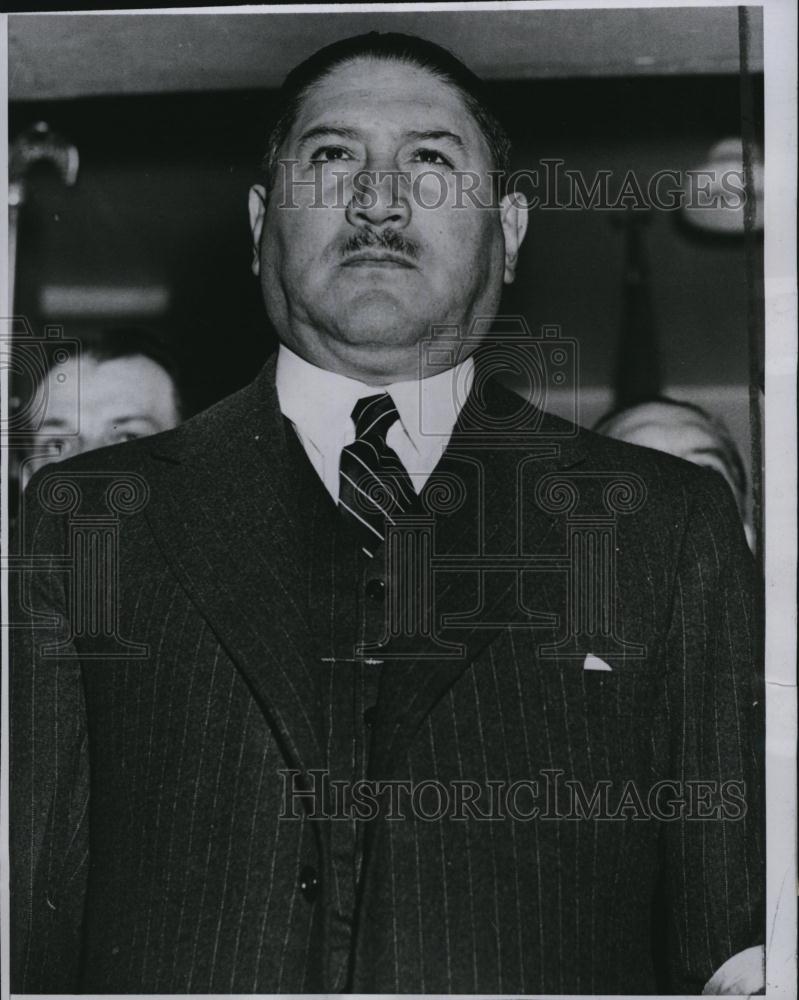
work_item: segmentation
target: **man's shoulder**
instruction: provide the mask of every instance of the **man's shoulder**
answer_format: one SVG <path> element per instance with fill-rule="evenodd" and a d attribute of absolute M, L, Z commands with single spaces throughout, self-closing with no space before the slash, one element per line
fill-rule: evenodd
<path fill-rule="evenodd" d="M 734 497 L 728 484 L 718 472 L 670 454 L 646 447 L 616 440 L 583 428 L 579 431 L 586 448 L 586 468 L 600 472 L 605 470 L 637 476 L 644 485 L 649 503 L 656 508 L 667 507 L 674 514 L 680 509 L 695 509 L 705 503 L 719 504 L 730 511 L 734 521 L 738 520 Z"/>
<path fill-rule="evenodd" d="M 639 509 L 641 518 L 663 526 L 667 522 L 675 526 L 684 523 L 692 512 L 704 506 L 719 512 L 723 521 L 738 524 L 738 514 L 730 488 L 719 473 L 666 453 L 606 437 L 569 420 L 527 403 L 530 413 L 535 414 L 535 431 L 530 440 L 532 445 L 537 442 L 546 443 L 556 455 L 551 464 L 566 477 L 582 481 L 586 487 L 593 481 L 597 486 L 617 478 L 623 492 L 625 482 L 643 490 L 645 501 Z M 521 397 L 508 387 L 496 386 L 492 389 L 494 407 L 503 413 L 510 413 Z"/>
<path fill-rule="evenodd" d="M 597 433 L 581 425 L 528 402 L 530 412 L 536 414 L 535 431 L 531 441 L 538 439 L 557 446 L 564 464 L 574 465 L 586 472 L 627 472 L 638 475 L 649 481 L 661 481 L 666 486 L 702 490 L 709 484 L 712 491 L 722 479 L 717 473 L 667 453 L 617 440 Z M 493 389 L 495 400 L 501 408 L 508 411 L 523 398 L 512 389 L 499 385 Z"/>
<path fill-rule="evenodd" d="M 33 476 L 25 491 L 23 507 L 31 516 L 38 510 L 45 514 L 63 514 L 76 509 L 93 510 L 109 500 L 136 508 L 136 497 L 148 494 L 165 475 L 191 476 L 192 469 L 212 467 L 217 460 L 234 461 L 237 440 L 257 432 L 253 430 L 261 416 L 260 411 L 264 404 L 260 375 L 253 383 L 228 396 L 174 428 L 154 435 L 90 451 L 42 468 Z"/>

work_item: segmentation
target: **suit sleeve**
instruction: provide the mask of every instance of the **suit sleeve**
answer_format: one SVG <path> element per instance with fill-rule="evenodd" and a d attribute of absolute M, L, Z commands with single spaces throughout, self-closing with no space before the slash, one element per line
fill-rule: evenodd
<path fill-rule="evenodd" d="M 699 994 L 712 975 L 728 958 L 763 940 L 764 874 L 761 819 L 763 733 L 760 655 L 760 617 L 755 596 L 755 572 L 731 493 L 718 476 L 702 471 L 690 488 L 690 510 L 676 573 L 666 649 L 665 709 L 674 777 L 681 781 L 686 807 L 681 820 L 664 825 L 670 992 Z"/>
<path fill-rule="evenodd" d="M 43 993 L 76 992 L 78 986 L 82 916 L 88 867 L 88 825 L 89 779 L 86 720 L 80 664 L 75 655 L 67 613 L 67 575 L 65 569 L 62 518 L 45 513 L 36 501 L 39 476 L 29 486 L 22 514 L 24 521 L 20 568 L 10 576 L 11 615 L 10 700 L 10 777 L 11 992 Z"/>

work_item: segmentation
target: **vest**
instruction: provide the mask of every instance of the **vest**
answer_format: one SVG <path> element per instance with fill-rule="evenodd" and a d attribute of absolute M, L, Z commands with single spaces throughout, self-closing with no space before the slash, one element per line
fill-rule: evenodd
<path fill-rule="evenodd" d="M 332 890 L 324 923 L 328 962 L 323 978 L 333 991 L 346 989 L 365 839 L 365 821 L 355 817 L 350 796 L 352 784 L 368 779 L 372 726 L 381 678 L 380 658 L 361 649 L 381 643 L 386 630 L 386 562 L 384 545 L 370 558 L 363 553 L 359 539 L 339 511 L 308 458 L 291 425 L 286 421 L 287 458 L 290 465 L 289 474 L 301 522 L 310 528 L 299 544 L 298 556 L 309 567 L 307 593 L 309 620 L 314 622 L 313 648 L 316 659 L 314 674 L 323 711 L 325 731 L 320 734 L 320 744 L 327 749 L 315 778 L 315 807 L 329 838 Z"/>

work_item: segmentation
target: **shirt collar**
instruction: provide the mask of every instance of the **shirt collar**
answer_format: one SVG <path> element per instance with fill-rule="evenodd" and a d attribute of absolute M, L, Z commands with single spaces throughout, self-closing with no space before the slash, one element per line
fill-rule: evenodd
<path fill-rule="evenodd" d="M 459 364 L 425 379 L 400 382 L 386 387 L 396 406 L 403 426 L 410 440 L 420 453 L 432 450 L 443 450 L 448 442 L 462 407 L 471 390 L 474 374 L 474 361 L 471 356 Z"/>
<path fill-rule="evenodd" d="M 403 428 L 416 449 L 421 452 L 446 446 L 462 407 L 471 389 L 474 375 L 474 362 L 472 356 L 451 368 L 425 379 L 404 381 L 382 386 L 370 386 L 356 379 L 312 365 L 281 344 L 278 352 L 276 376 L 277 393 L 282 413 L 319 446 L 333 435 L 342 439 L 343 444 L 351 442 L 354 436 L 351 413 L 357 399 L 387 391 L 395 403 Z"/>

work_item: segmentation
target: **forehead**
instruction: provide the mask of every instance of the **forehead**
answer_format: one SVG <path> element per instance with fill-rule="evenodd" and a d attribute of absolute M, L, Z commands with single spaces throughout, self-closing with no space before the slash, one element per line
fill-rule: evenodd
<path fill-rule="evenodd" d="M 47 419 L 57 419 L 74 413 L 76 400 L 82 413 L 91 415 L 103 406 L 111 406 L 118 411 L 141 412 L 160 405 L 162 400 L 170 398 L 172 389 L 171 377 L 159 364 L 142 355 L 133 355 L 99 362 L 90 356 L 82 357 L 78 363 L 73 359 L 59 369 L 57 377 L 51 370 L 48 380 Z"/>
<path fill-rule="evenodd" d="M 648 407 L 630 417 L 620 429 L 631 437 L 635 436 L 639 443 L 655 443 L 670 450 L 674 454 L 683 455 L 699 449 L 716 449 L 723 446 L 717 433 L 700 415 L 686 409 L 674 407 Z"/>
<path fill-rule="evenodd" d="M 375 125 L 406 127 L 418 130 L 457 125 L 468 139 L 480 141 L 482 134 L 460 91 L 453 85 L 419 65 L 384 59 L 363 57 L 351 60 L 335 68 L 312 86 L 304 97 L 292 130 L 294 136 L 326 119 L 340 121 L 348 117 L 371 122 Z"/>

